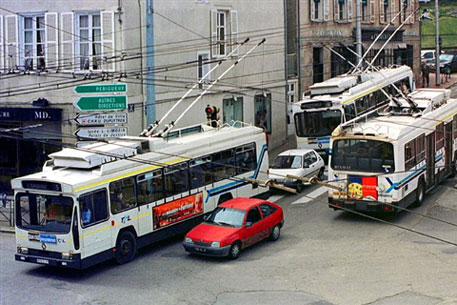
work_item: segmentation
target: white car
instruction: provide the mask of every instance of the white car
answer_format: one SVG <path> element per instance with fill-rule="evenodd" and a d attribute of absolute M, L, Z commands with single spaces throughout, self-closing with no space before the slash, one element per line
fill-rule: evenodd
<path fill-rule="evenodd" d="M 324 175 L 325 165 L 323 158 L 313 149 L 294 149 L 285 151 L 279 154 L 272 165 L 269 170 L 269 179 L 274 179 L 276 183 L 284 185 L 284 186 L 296 188 L 298 193 L 302 191 L 306 183 L 296 179 L 287 178 L 286 175 L 288 174 L 296 176 L 309 178 L 315 176 L 322 180 Z"/>

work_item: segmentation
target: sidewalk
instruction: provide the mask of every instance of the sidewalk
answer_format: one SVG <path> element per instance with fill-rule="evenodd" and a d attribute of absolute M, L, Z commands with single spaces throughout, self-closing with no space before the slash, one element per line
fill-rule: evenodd
<path fill-rule="evenodd" d="M 446 80 L 444 74 L 441 77 L 441 82 L 440 87 L 436 85 L 435 73 L 430 73 L 429 78 L 429 87 L 427 88 L 439 88 L 446 89 L 451 87 L 456 84 L 457 84 L 457 73 L 453 73 L 448 80 Z M 423 88 L 421 83 L 421 79 L 416 81 L 417 88 Z"/>

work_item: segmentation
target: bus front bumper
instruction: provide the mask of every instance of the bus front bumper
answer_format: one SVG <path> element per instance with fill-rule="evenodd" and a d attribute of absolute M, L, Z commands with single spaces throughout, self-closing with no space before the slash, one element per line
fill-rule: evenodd
<path fill-rule="evenodd" d="M 360 211 L 365 212 L 396 212 L 399 210 L 393 205 L 394 203 L 390 204 L 386 204 L 381 202 L 375 201 L 351 200 L 346 200 L 329 198 L 328 202 L 329 204 L 329 208 L 333 208 L 335 210 L 341 209 L 342 210 Z"/>
<path fill-rule="evenodd" d="M 81 261 L 79 255 L 74 255 L 71 260 L 53 258 L 49 257 L 37 256 L 26 254 L 18 253 L 14 255 L 16 261 L 33 263 L 52 266 L 60 267 L 64 267 L 77 269 L 81 269 Z"/>

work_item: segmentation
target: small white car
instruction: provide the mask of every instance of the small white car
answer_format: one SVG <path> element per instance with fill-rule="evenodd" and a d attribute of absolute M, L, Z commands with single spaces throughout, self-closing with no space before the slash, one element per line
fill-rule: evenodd
<path fill-rule="evenodd" d="M 284 185 L 284 186 L 296 188 L 297 192 L 302 192 L 305 184 L 308 184 L 298 180 L 285 177 L 288 174 L 296 176 L 309 178 L 315 176 L 322 180 L 324 175 L 325 165 L 323 158 L 313 149 L 294 149 L 285 151 L 279 154 L 272 165 L 269 170 L 269 179 L 274 179 L 276 183 Z"/>

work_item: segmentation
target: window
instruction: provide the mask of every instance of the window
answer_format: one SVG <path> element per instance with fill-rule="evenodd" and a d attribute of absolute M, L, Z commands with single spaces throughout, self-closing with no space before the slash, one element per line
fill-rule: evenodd
<path fill-rule="evenodd" d="M 310 17 L 311 21 L 316 22 L 328 21 L 329 20 L 330 12 L 330 0 L 310 0 Z"/>
<path fill-rule="evenodd" d="M 444 144 L 444 125 L 445 124 L 441 123 L 440 124 L 436 126 L 436 150 L 443 148 Z"/>
<path fill-rule="evenodd" d="M 260 204 L 260 209 L 262 213 L 263 217 L 264 218 L 272 214 L 276 211 L 276 208 L 270 205 L 266 204 Z"/>
<path fill-rule="evenodd" d="M 259 211 L 257 207 L 255 207 L 250 210 L 249 210 L 246 221 L 246 225 L 251 224 L 251 225 L 261 220 L 261 216 Z"/>
<path fill-rule="evenodd" d="M 191 189 L 199 188 L 200 187 L 213 183 L 213 174 L 212 169 L 211 156 L 207 156 L 199 158 L 190 161 L 189 165 L 190 167 Z"/>
<path fill-rule="evenodd" d="M 453 118 L 453 123 L 452 121 L 453 128 L 452 126 L 453 134 L 453 138 L 456 139 L 457 137 L 457 116 L 456 114 Z"/>
<path fill-rule="evenodd" d="M 390 7 L 389 2 L 392 0 L 379 0 L 379 9 L 380 23 L 383 24 L 384 24 L 390 21 Z"/>
<path fill-rule="evenodd" d="M 416 138 L 416 162 L 418 163 L 424 160 L 425 158 L 425 135 L 423 134 Z"/>
<path fill-rule="evenodd" d="M 355 63 L 356 61 L 354 54 L 351 52 L 346 48 L 340 47 L 334 47 L 333 49 L 335 52 L 331 52 L 331 75 L 332 77 L 343 74 L 349 71 L 351 67 L 349 63 L 350 62 Z M 335 54 L 336 51 L 339 54 Z M 337 55 L 340 54 L 341 56 Z M 344 58 L 340 57 L 343 56 Z"/>
<path fill-rule="evenodd" d="M 110 200 L 111 212 L 114 214 L 121 212 L 125 210 L 130 209 L 136 206 L 135 185 L 133 177 L 128 178 L 110 183 L 109 190 L 110 188 Z"/>
<path fill-rule="evenodd" d="M 338 22 L 352 22 L 353 10 L 353 0 L 334 0 L 334 13 L 335 21 Z"/>
<path fill-rule="evenodd" d="M 238 15 L 237 11 L 229 10 L 212 10 L 211 17 L 211 30 L 212 34 L 211 41 L 211 47 L 212 57 L 218 57 L 227 55 L 232 50 L 237 46 L 238 34 Z M 234 52 L 235 56 L 239 52 Z"/>
<path fill-rule="evenodd" d="M 23 61 L 22 65 L 25 70 L 45 70 L 45 45 L 46 41 L 45 36 L 45 25 L 44 14 L 43 16 L 25 17 L 21 20 L 23 20 Z"/>
<path fill-rule="evenodd" d="M 234 151 L 230 149 L 212 154 L 214 181 L 218 181 L 229 178 L 235 175 L 235 164 Z"/>
<path fill-rule="evenodd" d="M 181 164 L 171 165 L 164 169 L 165 173 L 165 193 L 166 197 L 176 195 L 185 192 L 189 190 L 188 171 L 187 163 L 179 163 Z"/>
<path fill-rule="evenodd" d="M 401 10 L 400 17 L 400 21 L 403 22 L 412 14 L 412 16 L 408 19 L 407 24 L 414 23 L 414 15 L 416 15 L 411 13 L 414 11 L 414 0 L 399 0 L 399 7 Z"/>
<path fill-rule="evenodd" d="M 87 227 L 91 225 L 107 219 L 108 217 L 107 198 L 107 194 L 106 190 L 101 190 L 90 193 L 82 195 L 79 199 L 79 203 L 81 219 L 81 223 L 82 227 Z"/>
<path fill-rule="evenodd" d="M 101 21 L 99 12 L 92 14 L 79 14 L 77 20 L 78 30 L 77 51 L 79 51 L 79 70 L 97 70 L 101 69 L 101 57 L 102 53 L 101 46 Z"/>
<path fill-rule="evenodd" d="M 271 93 L 262 93 L 264 94 L 254 95 L 254 104 L 255 122 L 255 126 L 263 128 L 266 133 L 271 133 Z"/>
<path fill-rule="evenodd" d="M 323 51 L 322 47 L 313 47 L 313 83 L 323 82 L 324 78 L 324 70 L 323 55 Z"/>
<path fill-rule="evenodd" d="M 224 123 L 228 123 L 236 121 L 238 121 L 242 122 L 243 120 L 243 97 L 239 96 L 236 97 L 234 96 L 230 98 L 223 99 L 223 121 Z"/>
<path fill-rule="evenodd" d="M 211 67 L 209 61 L 209 52 L 199 52 L 197 56 L 198 60 L 197 77 L 197 81 L 203 81 L 199 84 L 199 88 L 201 89 L 205 87 L 204 83 L 205 84 L 209 83 L 211 76 L 207 73 L 209 73 Z"/>
<path fill-rule="evenodd" d="M 415 166 L 416 162 L 415 157 L 415 140 L 411 141 L 405 145 L 405 170 L 411 169 L 411 168 Z"/>
<path fill-rule="evenodd" d="M 288 91 L 287 89 L 288 101 L 289 103 L 293 103 L 297 100 L 296 97 L 296 91 L 297 81 L 294 81 L 288 80 Z"/>
<path fill-rule="evenodd" d="M 349 104 L 351 105 L 344 106 L 344 110 L 345 116 L 346 121 L 349 121 L 355 118 L 356 117 L 355 110 L 355 105 L 353 104 Z"/>
<path fill-rule="evenodd" d="M 240 147 L 236 148 L 236 174 L 240 174 L 251 171 L 256 169 L 257 165 L 256 163 L 256 159 L 255 144 L 253 143 Z"/>
<path fill-rule="evenodd" d="M 163 188 L 162 170 L 159 169 L 154 171 L 139 175 L 137 178 L 138 192 L 138 205 L 148 204 L 155 201 L 162 199 L 164 197 Z"/>
<path fill-rule="evenodd" d="M 362 22 L 365 23 L 374 23 L 375 21 L 375 17 L 374 6 L 375 0 L 361 0 L 361 6 Z"/>

